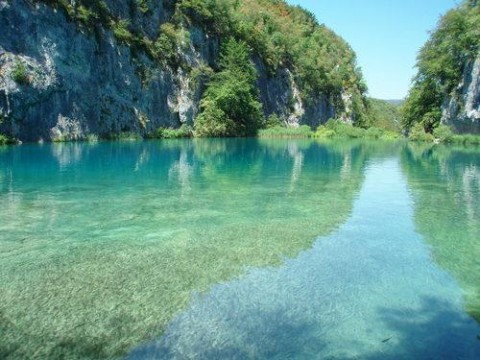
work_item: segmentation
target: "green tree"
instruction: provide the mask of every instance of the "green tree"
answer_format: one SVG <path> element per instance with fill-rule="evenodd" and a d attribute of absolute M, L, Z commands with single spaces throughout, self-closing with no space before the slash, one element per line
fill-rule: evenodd
<path fill-rule="evenodd" d="M 201 101 L 201 111 L 195 122 L 195 131 L 197 136 L 253 136 L 263 124 L 264 118 L 261 105 L 258 99 L 258 94 L 255 86 L 256 72 L 254 67 L 250 60 L 250 51 L 244 42 L 229 38 L 222 47 L 219 64 L 221 70 L 213 76 Z"/>
<path fill-rule="evenodd" d="M 447 98 L 456 97 L 461 101 L 461 89 L 459 89 L 465 69 L 476 57 L 480 48 L 480 7 L 476 1 L 469 0 L 463 2 L 459 7 L 448 12 L 442 17 L 430 38 L 420 51 L 417 61 L 418 72 L 405 103 L 403 118 L 403 127 L 408 130 L 417 123 L 421 123 L 427 133 L 431 133 L 439 125 L 441 116 L 441 105 Z"/>

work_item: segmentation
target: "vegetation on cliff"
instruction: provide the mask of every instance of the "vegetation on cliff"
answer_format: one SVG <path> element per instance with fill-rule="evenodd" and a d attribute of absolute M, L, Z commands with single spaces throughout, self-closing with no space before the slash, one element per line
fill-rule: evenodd
<path fill-rule="evenodd" d="M 356 64 L 356 56 L 348 44 L 325 26 L 318 23 L 313 14 L 297 6 L 291 6 L 282 0 L 177 0 L 165 1 L 163 5 L 167 17 L 154 35 L 131 21 L 137 16 L 147 17 L 152 15 L 153 4 L 147 0 L 131 1 L 131 18 L 119 18 L 109 6 L 109 1 L 78 0 L 74 2 L 66 0 L 37 0 L 61 10 L 84 31 L 95 33 L 99 26 L 111 30 L 118 41 L 129 46 L 134 54 L 145 54 L 162 66 L 184 70 L 193 80 L 200 76 L 205 89 L 198 121 L 197 134 L 204 136 L 239 136 L 251 135 L 265 124 L 264 116 L 272 115 L 260 109 L 258 96 L 254 85 L 257 78 L 258 66 L 265 67 L 269 76 L 273 77 L 281 70 L 289 70 L 305 107 L 324 96 L 334 108 L 338 117 L 349 117 L 357 125 L 366 125 L 366 87 L 360 70 Z M 216 61 L 203 65 L 202 69 L 192 68 L 184 58 L 185 51 L 191 45 L 190 33 L 194 28 L 201 29 L 211 39 L 218 42 L 223 52 L 232 44 L 232 38 L 238 45 L 232 55 L 248 61 L 251 68 L 246 78 L 234 68 L 236 62 L 225 62 L 223 54 L 216 54 Z M 236 102 L 234 94 L 243 96 L 246 107 Z M 238 111 L 239 107 L 244 110 L 233 115 L 224 110 Z M 222 123 L 221 129 L 216 126 L 205 126 L 206 121 L 211 125 Z M 238 121 L 246 117 L 248 125 Z M 344 101 L 347 93 L 349 101 Z"/>
<path fill-rule="evenodd" d="M 465 70 L 474 60 L 480 49 L 480 4 L 475 0 L 466 0 L 458 7 L 448 12 L 442 17 L 427 43 L 423 47 L 418 56 L 417 65 L 418 71 L 404 106 L 403 125 L 406 130 L 410 130 L 416 123 L 420 123 L 426 133 L 432 133 L 439 124 L 442 116 L 441 107 L 445 99 L 454 98 L 460 99 L 459 87 Z"/>
<path fill-rule="evenodd" d="M 221 51 L 220 64 L 220 71 L 213 76 L 201 102 L 202 111 L 195 124 L 195 132 L 197 136 L 215 136 L 219 137 L 234 136 L 244 136 L 255 135 L 257 131 L 263 124 L 262 106 L 258 99 L 258 94 L 255 87 L 255 68 L 249 61 L 250 53 L 248 47 L 244 42 L 239 42 L 231 37 L 224 45 Z"/>

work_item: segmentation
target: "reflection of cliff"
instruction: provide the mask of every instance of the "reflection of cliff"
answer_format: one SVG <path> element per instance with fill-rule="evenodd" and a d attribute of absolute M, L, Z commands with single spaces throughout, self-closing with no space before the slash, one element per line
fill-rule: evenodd
<path fill-rule="evenodd" d="M 465 291 L 466 300 L 468 311 L 480 320 L 480 284 L 479 280 L 480 266 L 480 150 L 468 150 L 464 148 L 432 147 L 424 147 L 411 145 L 405 152 L 403 158 L 403 165 L 406 170 L 415 201 L 415 218 L 418 229 L 424 236 L 427 242 L 433 246 L 433 252 L 436 261 L 454 275 Z"/>
<path fill-rule="evenodd" d="M 360 145 L 322 145 L 313 142 L 265 141 L 238 139 L 228 139 L 129 143 L 100 143 L 93 146 L 76 144 L 15 147 L 0 154 L 1 191 L 0 196 L 0 255 L 2 266 L 0 286 L 0 354 L 13 358 L 29 358 L 33 349 L 38 349 L 36 356 L 45 358 L 64 354 L 70 358 L 81 358 L 122 356 L 134 345 L 158 335 L 176 312 L 186 306 L 192 291 L 204 291 L 214 284 L 242 274 L 246 268 L 279 264 L 311 246 L 317 236 L 327 234 L 347 220 L 363 178 L 363 166 L 374 150 Z"/>

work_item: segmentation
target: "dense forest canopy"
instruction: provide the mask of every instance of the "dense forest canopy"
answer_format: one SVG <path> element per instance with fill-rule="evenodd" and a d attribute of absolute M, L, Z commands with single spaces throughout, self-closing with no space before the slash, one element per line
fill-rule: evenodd
<path fill-rule="evenodd" d="M 417 123 L 421 124 L 426 132 L 431 132 L 439 125 L 442 115 L 441 109 L 443 101 L 448 98 L 460 98 L 459 89 L 465 69 L 473 62 L 478 55 L 480 47 L 480 5 L 477 0 L 466 0 L 458 7 L 448 12 L 442 17 L 430 38 L 420 51 L 417 61 L 418 72 L 414 79 L 413 84 L 405 103 L 404 110 L 403 126 L 408 130 Z"/>

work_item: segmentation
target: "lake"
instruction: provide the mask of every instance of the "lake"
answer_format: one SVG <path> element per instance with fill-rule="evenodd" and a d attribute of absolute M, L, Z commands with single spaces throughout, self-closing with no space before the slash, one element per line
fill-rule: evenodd
<path fill-rule="evenodd" d="M 480 295 L 480 149 L 394 142 L 379 142 L 237 139 L 195 139 L 185 140 L 51 144 L 0 147 L 0 359 L 68 358 L 189 359 L 479 359 L 480 351 Z"/>

